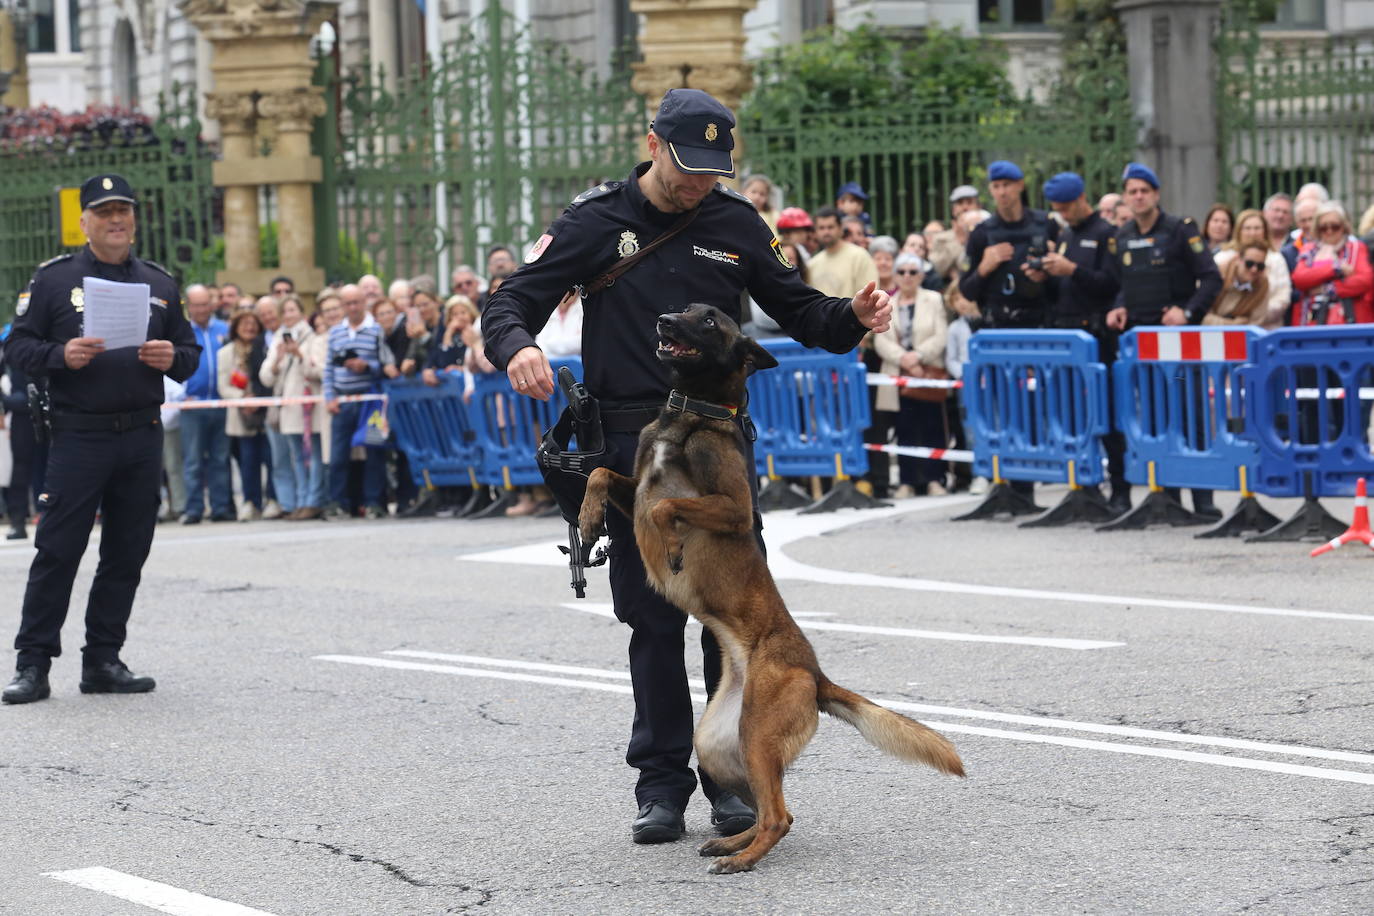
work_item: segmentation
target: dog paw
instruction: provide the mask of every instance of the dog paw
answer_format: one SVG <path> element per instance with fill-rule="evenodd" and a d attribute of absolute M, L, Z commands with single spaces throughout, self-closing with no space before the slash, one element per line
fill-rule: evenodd
<path fill-rule="evenodd" d="M 594 543 L 604 532 L 604 506 L 601 512 L 591 511 L 585 508 L 579 513 L 579 533 L 585 543 Z"/>
<path fill-rule="evenodd" d="M 717 859 L 708 867 L 708 874 L 730 874 L 751 871 L 754 865 L 742 862 L 740 856 L 730 856 Z"/>
<path fill-rule="evenodd" d="M 721 839 L 713 839 L 705 842 L 697 848 L 698 854 L 704 857 L 715 857 L 723 855 L 729 852 L 728 848 Z"/>

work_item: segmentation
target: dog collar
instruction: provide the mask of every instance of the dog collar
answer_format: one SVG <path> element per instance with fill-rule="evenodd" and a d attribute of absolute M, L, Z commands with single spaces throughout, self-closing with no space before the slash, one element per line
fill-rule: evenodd
<path fill-rule="evenodd" d="M 669 394 L 666 405 L 667 409 L 683 412 L 692 412 L 712 419 L 727 420 L 734 419 L 740 409 L 734 405 L 722 405 L 690 398 L 673 389 Z"/>

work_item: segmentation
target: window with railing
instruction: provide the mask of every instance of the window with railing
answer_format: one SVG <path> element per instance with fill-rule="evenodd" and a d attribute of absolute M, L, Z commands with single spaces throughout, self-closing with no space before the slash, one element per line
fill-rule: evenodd
<path fill-rule="evenodd" d="M 1053 9 L 1053 0 L 979 0 L 979 17 L 980 29 L 984 31 L 1000 31 L 1047 28 Z"/>

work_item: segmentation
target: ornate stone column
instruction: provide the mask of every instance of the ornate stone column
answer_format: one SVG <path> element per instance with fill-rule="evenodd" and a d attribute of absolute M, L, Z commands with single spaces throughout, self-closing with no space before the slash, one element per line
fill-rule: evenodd
<path fill-rule="evenodd" d="M 216 278 L 221 282 L 233 281 L 252 294 L 267 293 L 272 278 L 279 273 L 291 276 L 300 291 L 311 294 L 324 285 L 324 271 L 316 265 L 312 185 L 322 180 L 321 162 L 310 151 L 310 133 L 314 119 L 326 111 L 321 89 L 312 85 L 314 65 L 309 53 L 310 39 L 337 8 L 335 0 L 178 0 L 184 14 L 210 44 L 214 86 L 207 98 L 207 115 L 221 124 L 223 158 L 214 165 L 214 183 L 225 188 L 226 269 Z M 258 192 L 264 184 L 278 187 L 280 267 L 262 268 L 258 252 Z"/>
<path fill-rule="evenodd" d="M 634 64 L 633 88 L 644 96 L 650 119 L 666 91 L 673 88 L 693 88 L 706 91 L 734 111 L 752 86 L 753 66 L 744 60 L 745 35 L 743 25 L 743 16 L 756 5 L 757 0 L 630 0 L 631 11 L 645 16 L 639 42 L 643 60 Z M 741 162 L 743 151 L 740 134 L 736 131 L 735 162 Z"/>
<path fill-rule="evenodd" d="M 27 64 L 27 21 L 16 21 L 14 13 L 8 9 L 0 9 L 0 104 L 17 108 L 29 107 L 29 86 Z"/>

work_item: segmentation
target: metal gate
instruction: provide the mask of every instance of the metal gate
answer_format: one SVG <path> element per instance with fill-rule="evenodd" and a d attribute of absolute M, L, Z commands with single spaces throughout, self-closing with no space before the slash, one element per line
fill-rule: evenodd
<path fill-rule="evenodd" d="M 483 270 L 485 249 L 499 242 L 523 251 L 577 194 L 603 180 L 626 177 L 637 159 L 639 144 L 648 124 L 643 99 L 630 89 L 628 72 L 603 80 L 554 44 L 536 43 L 499 2 L 491 2 L 479 19 L 420 73 L 401 75 L 393 92 L 367 66 L 341 77 L 322 73 L 330 108 L 317 135 L 317 151 L 326 165 L 318 206 L 317 250 L 330 280 L 350 280 L 345 249 L 356 248 L 386 280 L 430 274 L 446 289 L 445 266 L 465 262 Z"/>

